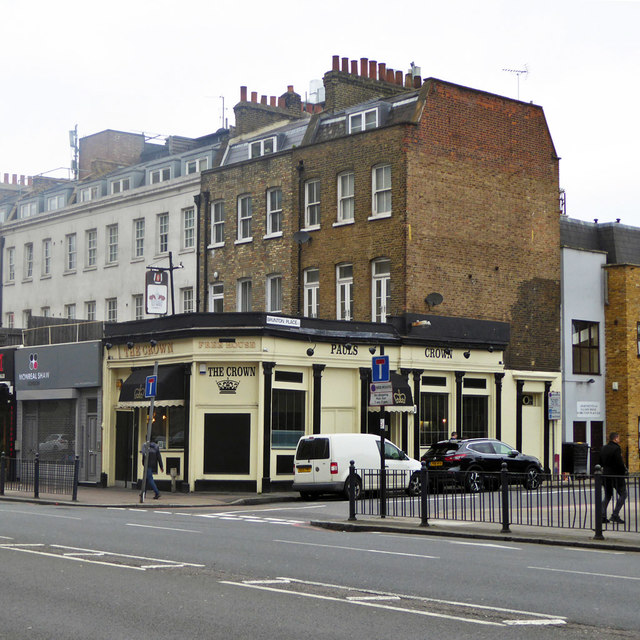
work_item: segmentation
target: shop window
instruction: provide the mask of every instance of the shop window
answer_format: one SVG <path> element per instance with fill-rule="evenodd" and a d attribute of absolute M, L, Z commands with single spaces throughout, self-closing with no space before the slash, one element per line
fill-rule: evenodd
<path fill-rule="evenodd" d="M 420 447 L 427 447 L 436 442 L 443 440 L 448 439 L 449 435 L 448 418 L 448 394 L 438 393 L 421 393 L 420 398 Z"/>
<path fill-rule="evenodd" d="M 470 438 L 484 438 L 488 437 L 488 398 L 485 396 L 463 396 L 463 421 L 462 434 L 458 434 L 459 437 Z"/>
<path fill-rule="evenodd" d="M 251 436 L 251 414 L 231 413 L 210 413 L 205 415 L 204 428 L 204 457 L 203 470 L 205 474 L 249 474 L 250 470 Z"/>
<path fill-rule="evenodd" d="M 295 448 L 299 439 L 305 434 L 305 392 L 281 389 L 273 389 L 272 394 L 272 446 L 282 448 Z"/>
<path fill-rule="evenodd" d="M 152 423 L 152 436 L 156 441 L 161 449 L 179 449 L 184 447 L 185 437 L 185 410 L 183 406 L 173 407 L 156 406 L 154 412 L 154 417 Z M 148 411 L 145 416 L 144 425 L 148 424 Z"/>

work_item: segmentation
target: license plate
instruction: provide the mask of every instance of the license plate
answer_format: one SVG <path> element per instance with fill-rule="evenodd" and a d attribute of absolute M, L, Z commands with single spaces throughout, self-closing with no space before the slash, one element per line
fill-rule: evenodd
<path fill-rule="evenodd" d="M 311 466 L 309 465 L 301 465 L 297 466 L 297 471 L 300 473 L 307 473 L 311 472 Z"/>
<path fill-rule="evenodd" d="M 436 467 L 443 466 L 443 462 L 441 461 L 431 461 L 429 464 L 430 467 Z"/>

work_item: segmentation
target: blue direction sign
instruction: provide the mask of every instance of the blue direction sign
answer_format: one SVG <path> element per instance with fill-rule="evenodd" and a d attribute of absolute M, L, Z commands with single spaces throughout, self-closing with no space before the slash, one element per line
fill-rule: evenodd
<path fill-rule="evenodd" d="M 390 382 L 390 372 L 389 355 L 381 355 L 379 356 L 373 356 L 372 361 L 372 383 L 379 383 Z"/>
<path fill-rule="evenodd" d="M 153 375 L 146 377 L 145 386 L 145 398 L 155 397 L 157 393 L 157 376 Z"/>

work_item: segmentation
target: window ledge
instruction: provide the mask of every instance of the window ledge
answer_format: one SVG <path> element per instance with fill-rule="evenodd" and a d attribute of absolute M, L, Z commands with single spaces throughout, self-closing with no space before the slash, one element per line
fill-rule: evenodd
<path fill-rule="evenodd" d="M 97 271 L 97 265 L 91 265 L 93 266 L 88 266 L 83 268 L 83 272 Z"/>
<path fill-rule="evenodd" d="M 143 262 L 144 260 L 144 256 L 139 256 L 141 257 L 133 257 L 130 262 L 133 263 Z"/>
<path fill-rule="evenodd" d="M 116 262 L 108 263 L 104 265 L 104 267 L 105 269 L 117 267 L 119 266 L 119 264 L 116 260 Z"/>
<path fill-rule="evenodd" d="M 253 237 L 249 237 L 249 238 L 238 239 L 233 243 L 236 245 L 249 243 L 253 242 Z"/>
<path fill-rule="evenodd" d="M 63 272 L 63 276 L 74 275 L 76 274 L 76 269 L 69 269 L 71 270 L 66 270 Z"/>
<path fill-rule="evenodd" d="M 353 225 L 356 221 L 352 219 L 350 220 L 342 221 L 338 221 L 334 222 L 332 226 L 335 227 L 339 227 L 349 225 Z"/>
<path fill-rule="evenodd" d="M 281 230 L 280 232 L 270 233 L 272 234 L 267 234 L 263 236 L 263 239 L 270 239 L 279 238 L 283 237 L 283 233 Z"/>
<path fill-rule="evenodd" d="M 221 242 L 217 243 L 212 243 L 207 246 L 208 251 L 209 250 L 212 250 L 220 248 L 222 248 L 225 246 L 225 242 Z"/>
<path fill-rule="evenodd" d="M 373 221 L 383 219 L 391 218 L 392 216 L 392 212 L 388 212 L 382 214 L 372 215 L 368 217 L 368 221 Z"/>
<path fill-rule="evenodd" d="M 310 226 L 302 228 L 301 231 L 306 231 L 308 232 L 313 231 L 320 230 L 320 225 L 312 225 L 314 226 Z"/>
<path fill-rule="evenodd" d="M 180 255 L 185 254 L 195 253 L 195 247 L 187 247 L 189 248 L 184 248 L 179 251 L 179 253 Z"/>

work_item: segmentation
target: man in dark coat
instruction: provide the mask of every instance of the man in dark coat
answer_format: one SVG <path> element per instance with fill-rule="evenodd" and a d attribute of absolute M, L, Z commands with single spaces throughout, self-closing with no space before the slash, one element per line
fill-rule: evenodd
<path fill-rule="evenodd" d="M 157 472 L 159 467 L 161 471 L 164 471 L 161 453 L 158 446 L 153 437 L 152 437 L 151 442 L 145 443 L 141 451 L 142 455 L 142 463 L 144 467 L 145 458 L 148 453 L 149 459 L 147 470 L 146 487 L 154 490 L 154 499 L 158 499 L 160 494 L 153 476 Z"/>
<path fill-rule="evenodd" d="M 611 517 L 611 522 L 615 523 L 624 524 L 624 520 L 620 518 L 619 513 L 627 497 L 626 478 L 628 471 L 622 457 L 622 452 L 619 442 L 620 438 L 618 432 L 612 432 L 609 437 L 609 442 L 601 449 L 600 456 L 600 461 L 603 468 L 603 484 L 605 492 L 602 508 L 602 515 L 603 523 L 609 523 L 606 514 L 607 508 L 612 498 L 614 489 L 617 495 L 617 499 Z"/>

